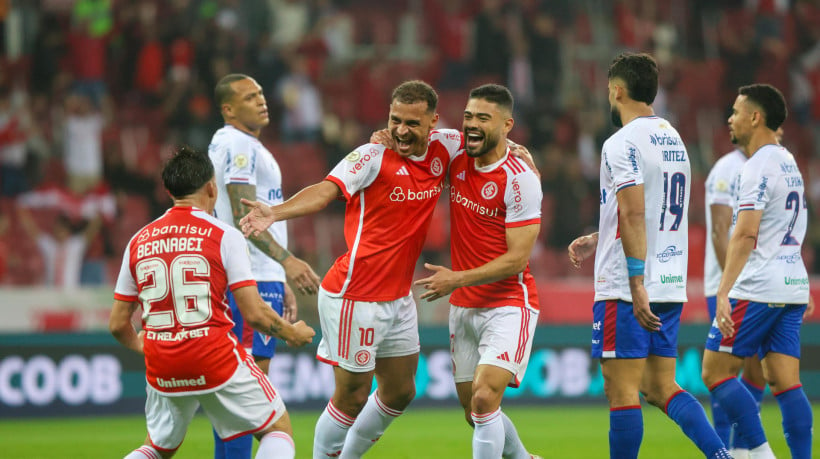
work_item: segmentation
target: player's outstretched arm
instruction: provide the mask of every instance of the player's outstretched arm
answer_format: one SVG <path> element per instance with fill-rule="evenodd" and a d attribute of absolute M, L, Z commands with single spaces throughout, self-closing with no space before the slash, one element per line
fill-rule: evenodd
<path fill-rule="evenodd" d="M 317 292 L 320 284 L 320 278 L 307 263 L 291 254 L 287 249 L 278 243 L 270 232 L 263 230 L 254 232 L 245 235 L 259 250 L 282 265 L 290 282 L 304 294 L 313 294 Z M 263 205 L 255 207 L 251 201 L 256 195 L 256 187 L 252 185 L 240 184 L 229 184 L 227 190 L 233 214 L 234 224 L 237 228 L 242 228 L 242 216 L 255 210 L 264 211 L 267 206 Z M 274 211 L 273 216 L 277 217 Z"/>
<path fill-rule="evenodd" d="M 143 353 L 143 331 L 138 334 L 131 322 L 131 318 L 136 310 L 137 306 L 137 302 L 128 302 L 120 300 L 115 300 L 113 304 L 112 310 L 109 321 L 109 329 L 112 335 L 125 347 L 139 353 Z"/>
<path fill-rule="evenodd" d="M 315 213 L 323 209 L 333 200 L 341 195 L 341 191 L 335 183 L 326 180 L 305 188 L 283 203 L 276 206 L 268 206 L 263 203 L 242 198 L 240 202 L 251 210 L 241 219 L 239 227 L 246 236 L 255 235 L 266 230 L 274 222 L 311 214 Z"/>
<path fill-rule="evenodd" d="M 568 256 L 571 263 L 575 268 L 579 268 L 582 262 L 593 255 L 597 247 L 598 237 L 598 232 L 576 238 L 568 247 Z"/>
<path fill-rule="evenodd" d="M 283 340 L 291 347 L 299 347 L 310 343 L 316 332 L 302 320 L 292 324 L 288 322 L 266 304 L 259 294 L 256 286 L 244 286 L 232 291 L 243 318 L 254 329 L 268 335 L 274 336 Z"/>

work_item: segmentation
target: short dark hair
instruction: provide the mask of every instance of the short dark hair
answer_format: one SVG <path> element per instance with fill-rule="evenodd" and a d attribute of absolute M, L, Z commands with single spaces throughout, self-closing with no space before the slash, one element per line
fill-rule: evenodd
<path fill-rule="evenodd" d="M 653 57 L 645 53 L 631 53 L 627 52 L 619 55 L 612 61 L 608 71 L 608 79 L 620 78 L 626 83 L 626 87 L 629 97 L 633 100 L 646 103 L 648 106 L 653 103 L 657 93 L 658 85 L 658 67 L 656 62 Z"/>
<path fill-rule="evenodd" d="M 410 80 L 402 83 L 393 90 L 390 102 L 397 101 L 404 104 L 412 104 L 420 102 L 427 102 L 427 113 L 434 113 L 437 107 L 438 96 L 435 90 L 426 82 L 419 80 Z"/>
<path fill-rule="evenodd" d="M 209 157 L 204 153 L 189 146 L 181 146 L 165 164 L 161 174 L 164 186 L 174 198 L 181 198 L 195 193 L 214 177 L 214 167 Z"/>
<path fill-rule="evenodd" d="M 220 79 L 216 85 L 214 91 L 214 99 L 217 106 L 219 107 L 235 94 L 234 90 L 231 86 L 232 83 L 245 79 L 252 79 L 249 75 L 235 73 L 233 74 L 229 74 Z"/>
<path fill-rule="evenodd" d="M 504 86 L 496 84 L 486 84 L 470 90 L 469 99 L 482 99 L 488 101 L 508 110 L 512 113 L 514 105 L 514 102 L 512 94 L 508 88 Z"/>
<path fill-rule="evenodd" d="M 738 93 L 747 97 L 748 100 L 760 107 L 764 114 L 766 125 L 770 130 L 775 131 L 780 127 L 787 117 L 788 112 L 783 94 L 776 88 L 769 84 L 750 84 L 752 85 L 743 86 L 738 89 Z"/>

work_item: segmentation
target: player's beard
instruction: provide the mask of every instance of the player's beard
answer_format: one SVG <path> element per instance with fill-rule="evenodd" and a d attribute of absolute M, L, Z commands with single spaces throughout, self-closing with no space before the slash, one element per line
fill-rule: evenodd
<path fill-rule="evenodd" d="M 497 136 L 489 135 L 488 133 L 475 130 L 469 131 L 469 132 L 473 132 L 483 134 L 484 137 L 483 142 L 477 150 L 472 150 L 468 147 L 465 146 L 465 151 L 467 155 L 474 158 L 482 156 L 496 148 L 499 142 L 499 138 Z M 468 132 L 464 132 L 465 137 L 467 136 Z"/>
<path fill-rule="evenodd" d="M 624 126 L 623 125 L 621 115 L 619 111 L 615 105 L 611 106 L 611 120 L 613 124 L 614 125 L 619 128 Z"/>

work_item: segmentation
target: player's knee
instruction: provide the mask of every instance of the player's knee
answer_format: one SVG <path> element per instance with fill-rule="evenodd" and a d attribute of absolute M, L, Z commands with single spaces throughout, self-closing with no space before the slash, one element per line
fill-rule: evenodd
<path fill-rule="evenodd" d="M 366 404 L 369 394 L 369 388 L 360 388 L 355 390 L 345 391 L 341 394 L 338 390 L 334 395 L 332 402 L 335 407 L 344 413 L 352 417 L 356 417 Z"/>
<path fill-rule="evenodd" d="M 725 372 L 719 370 L 710 365 L 703 364 L 701 376 L 703 381 L 707 388 L 711 388 L 714 384 L 726 378 L 722 376 Z"/>
<path fill-rule="evenodd" d="M 500 404 L 500 395 L 490 388 L 491 387 L 475 387 L 472 398 L 472 410 L 479 413 L 486 413 L 497 409 Z"/>
<path fill-rule="evenodd" d="M 646 401 L 650 404 L 657 407 L 664 407 L 666 402 L 663 392 L 660 388 L 654 387 L 641 387 L 640 392 L 643 396 Z"/>
<path fill-rule="evenodd" d="M 390 407 L 394 409 L 402 411 L 410 404 L 415 397 L 416 393 L 416 388 L 413 379 L 399 384 L 392 384 L 387 387 L 379 387 L 378 392 L 379 399 Z"/>

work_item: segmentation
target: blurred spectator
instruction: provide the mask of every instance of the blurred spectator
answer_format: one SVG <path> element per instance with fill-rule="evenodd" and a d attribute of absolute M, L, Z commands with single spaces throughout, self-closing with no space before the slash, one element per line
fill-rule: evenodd
<path fill-rule="evenodd" d="M 67 97 L 65 104 L 66 111 L 63 129 L 64 153 L 64 162 L 68 180 L 68 186 L 74 193 L 82 193 L 98 184 L 102 177 L 103 167 L 102 135 L 106 122 L 106 116 L 101 110 L 97 108 L 88 96 L 80 92 L 74 92 Z"/>
<path fill-rule="evenodd" d="M 142 93 L 146 102 L 152 106 L 159 102 L 161 95 L 165 74 L 165 50 L 163 45 L 159 39 L 157 28 L 154 24 L 144 26 L 144 36 L 142 45 L 137 55 L 136 69 L 134 76 L 134 87 Z"/>
<path fill-rule="evenodd" d="M 25 110 L 18 106 L 13 105 L 11 88 L 3 86 L 0 90 L 0 196 L 15 196 L 29 188 L 26 172 L 27 148 L 26 144 L 30 121 Z"/>
<path fill-rule="evenodd" d="M 318 140 L 322 127 L 322 101 L 318 90 L 308 75 L 307 61 L 303 56 L 295 55 L 290 60 L 290 71 L 277 83 L 275 98 L 282 108 L 280 137 L 283 142 L 314 142 Z"/>
<path fill-rule="evenodd" d="M 424 0 L 424 8 L 427 23 L 431 26 L 429 31 L 433 37 L 433 49 L 439 53 L 438 58 L 442 67 L 442 73 L 436 85 L 439 90 L 445 89 L 462 88 L 468 83 L 470 67 L 470 44 L 472 40 L 471 27 L 472 18 L 465 1 L 460 0 Z M 479 34 L 484 32 L 478 29 Z"/>
<path fill-rule="evenodd" d="M 310 5 L 306 2 L 299 0 L 267 0 L 268 5 L 271 13 L 271 24 L 268 30 L 271 30 L 271 39 L 275 47 L 281 50 L 292 50 L 296 48 L 309 31 L 310 27 Z"/>
<path fill-rule="evenodd" d="M 112 0 L 77 0 L 72 9 L 70 45 L 71 61 L 76 88 L 84 92 L 96 103 L 101 103 L 102 99 L 106 92 L 105 82 L 107 61 L 107 47 L 109 35 L 112 31 L 114 23 L 112 7 Z"/>
<path fill-rule="evenodd" d="M 490 76 L 498 81 L 507 73 L 509 57 L 509 48 L 506 30 L 507 24 L 502 0 L 481 0 L 481 10 L 475 18 L 473 26 L 473 45 L 472 68 L 474 76 Z"/>
<path fill-rule="evenodd" d="M 38 30 L 33 47 L 31 67 L 31 91 L 35 94 L 46 94 L 53 90 L 55 81 L 65 70 L 63 66 L 68 46 L 65 32 L 57 15 L 48 13 L 40 15 Z"/>
<path fill-rule="evenodd" d="M 79 221 L 71 219 L 66 213 L 60 213 L 55 220 L 49 233 L 42 231 L 35 221 L 27 207 L 19 205 L 17 214 L 19 221 L 27 235 L 35 240 L 45 264 L 45 285 L 57 287 L 66 290 L 77 288 L 80 284 L 80 277 L 83 260 L 88 245 L 97 234 L 101 224 L 101 217 L 97 216 L 90 221 Z"/>

